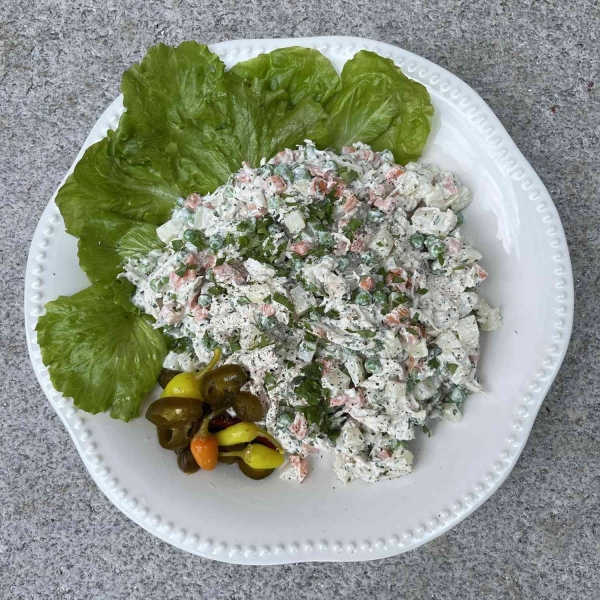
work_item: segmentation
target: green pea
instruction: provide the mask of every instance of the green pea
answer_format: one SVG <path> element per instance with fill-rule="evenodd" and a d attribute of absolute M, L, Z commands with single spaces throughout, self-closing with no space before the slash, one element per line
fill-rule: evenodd
<path fill-rule="evenodd" d="M 419 250 L 422 248 L 425 241 L 425 239 L 423 235 L 419 233 L 418 233 L 411 235 L 410 242 L 411 244 L 414 249 Z"/>
<path fill-rule="evenodd" d="M 381 222 L 384 218 L 384 214 L 382 212 L 375 210 L 370 210 L 368 213 L 367 217 L 369 221 L 377 223 Z"/>
<path fill-rule="evenodd" d="M 363 262 L 367 264 L 368 264 L 372 263 L 375 258 L 374 253 L 371 251 L 366 251 L 362 253 L 361 257 Z"/>
<path fill-rule="evenodd" d="M 368 305 L 372 303 L 372 297 L 371 295 L 368 291 L 362 290 L 356 294 L 355 299 L 355 303 L 359 305 L 364 306 Z"/>
<path fill-rule="evenodd" d="M 456 227 L 460 227 L 463 224 L 464 220 L 464 216 L 462 212 L 460 211 L 455 212 L 457 219 Z"/>
<path fill-rule="evenodd" d="M 308 180 L 312 177 L 311 176 L 309 171 L 303 167 L 295 167 L 292 172 L 294 181 Z"/>
<path fill-rule="evenodd" d="M 425 245 L 429 251 L 429 255 L 433 258 L 437 258 L 439 254 L 443 253 L 445 249 L 445 244 L 435 236 L 428 236 L 425 240 Z"/>
<path fill-rule="evenodd" d="M 327 170 L 334 171 L 332 172 L 337 172 L 338 168 L 338 165 L 333 161 L 329 160 L 325 162 L 324 167 Z"/>
<path fill-rule="evenodd" d="M 380 360 L 376 358 L 370 358 L 365 361 L 364 366 L 366 370 L 370 373 L 374 374 L 382 371 L 382 366 Z"/>
<path fill-rule="evenodd" d="M 274 168 L 272 164 L 267 164 L 263 166 L 262 166 L 260 170 L 261 174 L 264 178 L 271 176 L 274 172 Z"/>
<path fill-rule="evenodd" d="M 214 234 L 209 240 L 209 247 L 214 250 L 217 250 L 221 248 L 225 239 L 219 234 Z"/>
<path fill-rule="evenodd" d="M 281 204 L 281 199 L 279 196 L 275 195 L 273 196 L 268 198 L 267 203 L 267 205 L 269 212 L 274 212 L 278 210 L 280 208 Z"/>
<path fill-rule="evenodd" d="M 293 180 L 292 179 L 292 172 L 289 166 L 282 164 L 276 166 L 274 170 L 274 174 L 279 176 L 289 181 Z"/>
<path fill-rule="evenodd" d="M 303 269 L 304 265 L 304 261 L 301 259 L 294 259 L 293 262 L 293 267 L 296 271 L 300 271 Z"/>
<path fill-rule="evenodd" d="M 283 427 L 288 427 L 292 422 L 292 417 L 288 412 L 284 412 L 279 415 L 278 420 L 278 424 L 282 426 Z"/>
<path fill-rule="evenodd" d="M 335 239 L 331 233 L 325 232 L 319 232 L 318 238 L 320 243 L 327 247 L 331 247 L 335 246 Z"/>
<path fill-rule="evenodd" d="M 452 389 L 448 395 L 448 399 L 452 402 L 458 404 L 462 403 L 466 398 L 468 396 L 468 392 L 464 388 L 457 386 Z"/>
<path fill-rule="evenodd" d="M 273 315 L 268 317 L 264 317 L 262 321 L 262 328 L 266 330 L 269 330 L 274 328 L 276 324 L 276 321 Z"/>
<path fill-rule="evenodd" d="M 210 306 L 212 301 L 210 296 L 208 295 L 200 295 L 198 298 L 198 304 L 201 306 Z"/>
<path fill-rule="evenodd" d="M 341 257 L 337 259 L 337 269 L 341 271 L 343 271 L 347 269 L 349 265 L 349 261 L 347 258 Z"/>

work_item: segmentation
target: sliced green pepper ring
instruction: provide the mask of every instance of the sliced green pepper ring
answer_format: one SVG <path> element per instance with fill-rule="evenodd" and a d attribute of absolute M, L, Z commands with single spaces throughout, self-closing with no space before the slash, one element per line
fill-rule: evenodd
<path fill-rule="evenodd" d="M 220 367 L 209 372 L 200 379 L 200 391 L 202 399 L 214 406 L 218 406 L 238 392 L 247 381 L 248 377 L 242 366 L 229 364 Z"/>
<path fill-rule="evenodd" d="M 259 397 L 249 392 L 245 391 L 236 393 L 232 398 L 233 408 L 237 417 L 243 421 L 252 422 L 261 421 L 264 416 L 264 409 Z"/>
<path fill-rule="evenodd" d="M 193 437 L 200 427 L 200 420 L 196 420 L 175 429 L 167 428 L 157 427 L 157 434 L 159 443 L 163 448 L 171 450 L 180 450 L 189 446 Z"/>
<path fill-rule="evenodd" d="M 200 419 L 203 413 L 202 402 L 196 398 L 176 397 L 163 397 L 153 402 L 148 408 L 145 417 L 158 427 L 162 428 L 175 429 L 181 427 L 187 423 Z"/>

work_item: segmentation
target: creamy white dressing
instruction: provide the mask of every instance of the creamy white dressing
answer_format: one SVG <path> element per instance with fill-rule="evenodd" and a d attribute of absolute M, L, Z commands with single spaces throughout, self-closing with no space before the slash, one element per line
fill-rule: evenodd
<path fill-rule="evenodd" d="M 285 150 L 258 169 L 246 165 L 225 184 L 208 196 L 189 195 L 157 231 L 166 247 L 128 261 L 124 275 L 138 287 L 133 302 L 156 319 L 156 325 L 178 340 L 165 361 L 165 367 L 191 371 L 208 362 L 216 345 L 224 351 L 226 362 L 242 364 L 250 373 L 248 388 L 268 406 L 266 426 L 292 455 L 282 477 L 302 481 L 308 472 L 307 456 L 317 448 L 335 454 L 334 471 L 343 482 L 358 478 L 371 482 L 410 473 L 413 457 L 406 444 L 429 418 L 460 421 L 462 403 L 468 394 L 482 390 L 476 376 L 480 331 L 495 330 L 502 324 L 498 309 L 490 307 L 476 290 L 488 275 L 478 263 L 482 256 L 461 238 L 461 210 L 471 202 L 471 194 L 452 174 L 424 164 L 394 165 L 391 152 L 375 152 L 362 143 L 342 150 L 342 154 L 317 150 L 311 141 L 304 146 Z"/>

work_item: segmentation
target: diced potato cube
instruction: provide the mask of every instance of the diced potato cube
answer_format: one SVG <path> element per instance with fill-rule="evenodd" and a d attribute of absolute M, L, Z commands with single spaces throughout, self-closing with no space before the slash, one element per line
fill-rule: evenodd
<path fill-rule="evenodd" d="M 385 388 L 385 396 L 391 398 L 404 398 L 406 395 L 406 383 L 395 381 L 387 381 Z"/>
<path fill-rule="evenodd" d="M 426 340 L 423 338 L 417 342 L 412 344 L 407 344 L 407 352 L 410 357 L 417 358 L 423 358 L 428 355 L 428 351 L 426 343 Z"/>
<path fill-rule="evenodd" d="M 435 395 L 437 391 L 437 387 L 435 379 L 433 377 L 429 377 L 417 383 L 413 390 L 413 394 L 415 399 L 420 402 L 429 399 Z"/>
<path fill-rule="evenodd" d="M 459 340 L 465 346 L 472 348 L 478 346 L 479 342 L 479 330 L 475 316 L 469 316 L 459 320 L 456 329 Z"/>
<path fill-rule="evenodd" d="M 381 350 L 381 356 L 384 358 L 394 358 L 401 354 L 403 349 L 401 342 L 399 338 L 395 336 L 394 338 L 388 339 L 383 339 L 383 346 Z"/>
<path fill-rule="evenodd" d="M 307 341 L 303 341 L 298 347 L 297 358 L 302 361 L 308 363 L 312 361 L 317 347 L 317 343 Z"/>
<path fill-rule="evenodd" d="M 241 346 L 243 350 L 249 350 L 255 348 L 258 344 L 261 338 L 261 331 L 255 326 L 250 324 L 245 327 L 241 329 L 239 341 Z"/>
<path fill-rule="evenodd" d="M 461 365 L 459 364 L 451 378 L 452 383 L 457 385 L 461 385 L 465 383 L 470 372 L 470 370 L 466 369 Z"/>
<path fill-rule="evenodd" d="M 265 298 L 271 295 L 271 290 L 268 284 L 255 283 L 246 287 L 246 296 L 251 302 L 255 303 L 259 303 L 263 302 Z"/>
<path fill-rule="evenodd" d="M 369 246 L 370 249 L 380 258 L 386 258 L 394 247 L 394 239 L 390 232 L 388 224 L 384 224 L 377 232 L 374 236 Z"/>
<path fill-rule="evenodd" d="M 437 346 L 443 350 L 448 349 L 455 349 L 461 347 L 461 345 L 455 333 L 451 331 L 445 331 L 436 338 L 435 343 Z"/>
<path fill-rule="evenodd" d="M 472 200 L 472 196 L 469 190 L 465 186 L 461 185 L 457 193 L 449 199 L 449 205 L 454 211 L 458 211 L 464 209 L 470 204 Z"/>
<path fill-rule="evenodd" d="M 460 410 L 456 404 L 452 403 L 442 403 L 442 417 L 443 421 L 458 422 L 462 420 L 462 414 Z"/>
<path fill-rule="evenodd" d="M 431 235 L 442 236 L 446 235 L 455 228 L 457 222 L 457 218 L 455 214 L 452 210 L 441 211 L 437 208 L 429 208 L 420 207 L 414 213 L 412 219 L 412 224 L 420 232 Z"/>
<path fill-rule="evenodd" d="M 316 305 L 316 301 L 314 295 L 300 286 L 296 286 L 290 290 L 290 294 L 296 313 L 300 316 L 307 312 L 312 307 Z"/>
<path fill-rule="evenodd" d="M 346 374 L 336 367 L 332 367 L 329 372 L 322 377 L 322 385 L 327 389 L 329 389 L 333 397 L 340 396 L 349 386 L 352 380 Z"/>
<path fill-rule="evenodd" d="M 491 307 L 483 298 L 478 297 L 478 302 L 476 308 L 477 320 L 482 331 L 492 331 L 500 328 L 502 324 L 502 320 L 499 309 Z"/>
<path fill-rule="evenodd" d="M 182 221 L 178 219 L 171 219 L 156 229 L 157 236 L 165 243 L 169 243 L 176 238 L 182 233 L 184 225 Z"/>
<path fill-rule="evenodd" d="M 428 190 L 425 190 L 423 194 L 426 206 L 442 209 L 446 209 L 446 201 L 444 197 L 443 191 L 439 185 L 430 185 Z"/>
<path fill-rule="evenodd" d="M 355 386 L 364 380 L 365 374 L 363 363 L 361 358 L 355 355 L 350 355 L 346 360 L 344 364 Z"/>
<path fill-rule="evenodd" d="M 199 230 L 203 230 L 211 228 L 215 224 L 216 220 L 214 210 L 203 206 L 197 207 L 196 214 L 194 224 L 195 228 Z"/>
<path fill-rule="evenodd" d="M 303 215 L 301 211 L 296 209 L 287 214 L 284 219 L 284 223 L 291 235 L 296 235 L 305 228 L 306 224 Z"/>

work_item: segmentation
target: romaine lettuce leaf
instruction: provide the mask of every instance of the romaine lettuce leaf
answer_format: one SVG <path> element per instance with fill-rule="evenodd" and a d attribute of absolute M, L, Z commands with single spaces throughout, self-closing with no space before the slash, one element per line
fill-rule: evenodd
<path fill-rule="evenodd" d="M 341 77 L 341 90 L 326 102 L 325 107 L 331 117 L 331 144 L 337 149 L 358 142 L 371 144 L 374 150 L 391 149 L 396 161 L 404 164 L 419 157 L 429 134 L 433 112 L 428 93 L 424 86 L 406 77 L 392 61 L 369 51 L 360 51 L 344 65 Z"/>
<path fill-rule="evenodd" d="M 274 91 L 282 89 L 288 93 L 289 101 L 294 105 L 298 104 L 303 98 L 308 97 L 320 103 L 324 102 L 332 96 L 340 85 L 340 79 L 330 61 L 317 50 L 301 47 L 290 47 L 275 50 L 267 54 L 262 54 L 252 59 L 238 63 L 232 67 L 231 72 L 250 82 L 256 79 L 264 80 L 268 90 Z"/>
<path fill-rule="evenodd" d="M 152 327 L 152 318 L 139 313 L 127 298 L 132 288 L 124 282 L 105 287 L 97 283 L 70 297 L 62 296 L 46 305 L 46 314 L 39 319 L 36 329 L 43 361 L 48 369 L 54 388 L 73 399 L 76 407 L 93 414 L 110 410 L 111 417 L 126 421 L 138 415 L 140 406 L 145 396 L 155 384 L 168 348 L 162 333 Z"/>
<path fill-rule="evenodd" d="M 156 225 L 140 221 L 134 221 L 117 215 L 113 213 L 106 213 L 95 215 L 90 215 L 82 230 L 78 246 L 79 264 L 92 283 L 111 284 L 123 269 L 123 264 L 128 258 L 149 253 L 153 249 L 161 248 L 163 244 L 156 234 Z"/>

